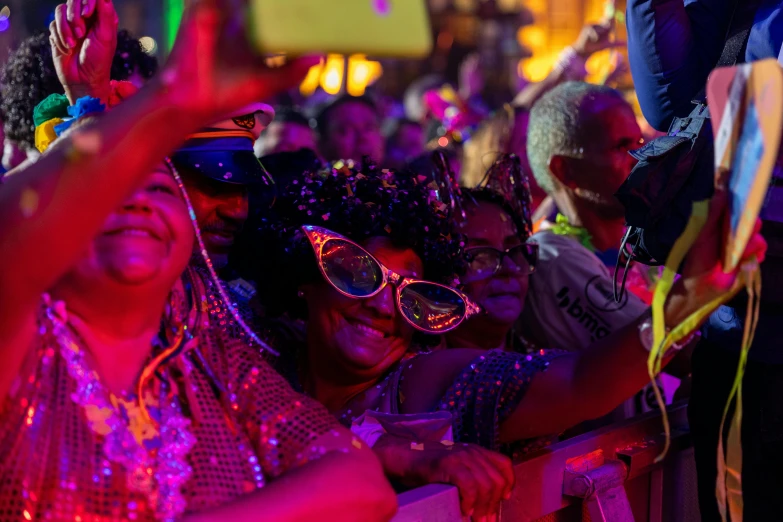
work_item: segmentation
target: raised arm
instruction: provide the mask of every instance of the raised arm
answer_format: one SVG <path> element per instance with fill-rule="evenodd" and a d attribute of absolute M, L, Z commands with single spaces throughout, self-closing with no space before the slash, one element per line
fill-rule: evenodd
<path fill-rule="evenodd" d="M 645 117 L 654 128 L 665 132 L 673 118 L 687 116 L 693 107 L 692 101 L 705 86 L 708 75 L 720 58 L 733 7 L 731 0 L 694 0 L 685 4 L 685 0 L 629 0 L 627 10 L 628 51 L 631 70 L 640 105 Z"/>
<path fill-rule="evenodd" d="M 280 69 L 268 70 L 240 43 L 244 41 L 236 23 L 224 14 L 239 12 L 229 8 L 230 0 L 203 0 L 187 13 L 171 59 L 159 77 L 132 98 L 104 116 L 96 123 L 82 127 L 63 139 L 37 162 L 10 176 L 0 189 L 0 269 L 0 358 L 7 362 L 0 371 L 0 395 L 4 394 L 21 361 L 18 345 L 20 330 L 29 326 L 40 295 L 70 268 L 99 229 L 105 217 L 121 203 L 156 165 L 193 131 L 255 100 L 267 98 L 297 83 L 306 72 L 312 60 L 295 61 Z"/>
<path fill-rule="evenodd" d="M 512 103 L 516 107 L 530 111 L 536 101 L 547 92 L 563 82 L 583 80 L 586 73 L 584 66 L 585 62 L 594 54 L 601 51 L 625 46 L 625 42 L 612 40 L 614 21 L 606 20 L 600 23 L 585 25 L 576 40 L 562 52 L 560 58 L 554 68 L 542 81 L 529 83 L 516 95 Z"/>
<path fill-rule="evenodd" d="M 641 343 L 639 332 L 641 318 L 579 353 L 566 355 L 554 360 L 546 371 L 535 375 L 526 394 L 516 409 L 501 426 L 500 439 L 505 442 L 558 433 L 585 420 L 593 419 L 608 413 L 650 381 L 647 369 L 648 352 Z M 711 205 L 709 219 L 686 261 L 682 277 L 674 285 L 664 308 L 665 325 L 672 329 L 703 306 L 730 292 L 736 280 L 736 273 L 724 274 L 720 261 L 721 242 L 727 199 L 725 190 L 717 190 Z M 759 234 L 759 223 L 745 253 L 746 261 L 754 257 L 761 263 L 766 251 L 766 244 Z"/>
<path fill-rule="evenodd" d="M 352 437 L 341 429 L 337 437 L 331 433 L 324 435 L 322 443 L 328 453 L 319 459 L 288 472 L 262 489 L 215 509 L 184 517 L 183 522 L 211 522 L 221 520 L 230 520 L 236 522 L 271 520 L 282 522 L 307 522 L 315 520 L 339 520 L 345 522 L 380 522 L 390 520 L 396 511 L 396 504 L 393 491 L 384 477 L 380 466 L 367 447 L 361 443 L 361 449 L 355 449 L 344 439 Z M 330 447 L 346 446 L 351 447 L 349 451 L 328 451 Z"/>

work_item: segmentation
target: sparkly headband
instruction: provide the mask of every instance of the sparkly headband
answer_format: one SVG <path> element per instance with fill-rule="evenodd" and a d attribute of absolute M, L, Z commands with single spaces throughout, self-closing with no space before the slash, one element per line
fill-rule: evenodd
<path fill-rule="evenodd" d="M 521 219 L 524 230 L 520 230 L 526 237 L 530 237 L 533 231 L 530 187 L 528 177 L 523 168 L 519 157 L 515 154 L 505 154 L 498 159 L 488 170 L 485 176 L 479 183 L 476 188 L 484 188 L 501 195 L 509 206 L 517 215 Z"/>

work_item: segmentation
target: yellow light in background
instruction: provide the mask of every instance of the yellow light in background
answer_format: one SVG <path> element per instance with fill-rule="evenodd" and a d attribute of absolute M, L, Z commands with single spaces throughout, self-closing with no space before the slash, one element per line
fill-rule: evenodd
<path fill-rule="evenodd" d="M 277 68 L 281 67 L 285 64 L 287 60 L 285 55 L 277 55 L 275 56 L 270 56 L 265 59 L 265 63 L 267 67 L 272 68 Z"/>
<path fill-rule="evenodd" d="M 319 64 L 311 67 L 308 72 L 305 78 L 300 85 L 300 93 L 305 96 L 309 96 L 313 94 L 319 85 L 320 83 L 321 76 L 324 66 L 323 60 Z"/>
<path fill-rule="evenodd" d="M 554 64 L 557 59 L 558 53 L 553 53 L 544 53 L 532 58 L 521 60 L 518 69 L 520 69 L 524 77 L 531 82 L 538 82 L 544 80 L 553 68 Z"/>
<path fill-rule="evenodd" d="M 518 11 L 518 10 L 521 5 L 521 0 L 497 0 L 497 4 L 501 12 L 510 13 Z"/>
<path fill-rule="evenodd" d="M 341 55 L 328 55 L 325 65 L 324 65 L 320 80 L 320 85 L 328 94 L 335 95 L 341 91 L 343 80 L 345 65 L 345 58 Z"/>
<path fill-rule="evenodd" d="M 363 95 L 368 85 L 374 82 L 382 74 L 382 68 L 379 62 L 372 61 L 368 61 L 364 55 L 354 55 L 349 58 L 348 67 L 347 90 L 348 94 L 355 96 L 359 96 Z"/>
<path fill-rule="evenodd" d="M 527 0 L 524 6 L 534 13 L 542 13 L 546 11 L 548 7 L 546 0 Z"/>
<path fill-rule="evenodd" d="M 470 12 L 474 10 L 476 6 L 474 0 L 454 0 L 454 6 L 458 11 L 465 12 Z"/>
<path fill-rule="evenodd" d="M 526 26 L 519 29 L 517 33 L 517 39 L 520 44 L 531 49 L 540 49 L 545 46 L 547 37 L 546 33 L 542 27 L 532 25 L 534 26 Z"/>
<path fill-rule="evenodd" d="M 612 69 L 612 51 L 607 50 L 596 53 L 587 60 L 585 67 L 587 74 L 586 80 L 590 82 L 599 83 L 603 82 L 610 73 Z"/>

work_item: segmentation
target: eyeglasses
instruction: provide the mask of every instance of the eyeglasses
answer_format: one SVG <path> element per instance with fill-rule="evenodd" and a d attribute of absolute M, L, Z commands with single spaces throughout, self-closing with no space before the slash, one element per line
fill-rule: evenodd
<path fill-rule="evenodd" d="M 390 283 L 396 288 L 396 305 L 405 320 L 417 330 L 429 333 L 443 333 L 455 329 L 466 319 L 480 313 L 481 309 L 464 294 L 447 286 L 427 281 L 407 278 L 387 268 L 366 250 L 354 242 L 338 234 L 323 228 L 312 226 L 301 227 L 312 245 L 323 277 L 342 295 L 354 298 L 370 298 L 380 293 Z"/>
<path fill-rule="evenodd" d="M 499 271 L 506 257 L 510 258 L 515 266 L 516 270 L 522 272 L 533 273 L 538 259 L 538 244 L 534 243 L 524 243 L 517 246 L 502 251 L 492 247 L 487 247 L 483 246 L 479 247 L 467 248 L 466 253 L 468 257 L 470 270 L 474 276 L 481 277 L 481 276 L 488 277 Z"/>

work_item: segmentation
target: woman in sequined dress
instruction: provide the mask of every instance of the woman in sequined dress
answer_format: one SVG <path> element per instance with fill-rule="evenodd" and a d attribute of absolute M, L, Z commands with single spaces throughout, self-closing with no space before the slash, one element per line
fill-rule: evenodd
<path fill-rule="evenodd" d="M 227 2 L 201 1 L 187 12 L 171 59 L 160 78 L 95 122 L 81 120 L 36 163 L 10 177 L 0 190 L 0 401 L 0 520 L 311 520 L 325 517 L 343 520 L 388 520 L 394 512 L 394 496 L 372 454 L 319 405 L 295 392 L 264 362 L 250 332 L 235 334 L 237 320 L 216 281 L 187 268 L 194 242 L 193 211 L 170 164 L 160 160 L 194 130 L 250 102 L 297 84 L 313 61 L 297 61 L 273 72 L 261 68 L 254 57 L 245 54 L 243 65 L 229 65 L 223 57 L 244 54 Z M 117 18 L 110 0 L 92 0 L 57 7 L 57 24 L 80 28 L 52 45 L 87 79 L 109 82 L 89 66 L 91 54 L 112 50 Z"/>
<path fill-rule="evenodd" d="M 414 329 L 403 319 L 392 284 L 370 298 L 359 299 L 340 294 L 325 278 L 300 227 L 306 225 L 323 227 L 355 241 L 382 264 L 401 275 L 450 282 L 454 273 L 462 271 L 463 239 L 450 217 L 436 215 L 446 206 L 436 201 L 430 206 L 429 185 L 423 190 L 410 181 L 415 175 L 366 170 L 360 173 L 340 169 L 328 174 L 308 173 L 282 191 L 277 201 L 278 227 L 267 225 L 266 238 L 258 241 L 266 253 L 258 256 L 260 263 L 274 245 L 278 253 L 278 269 L 265 269 L 255 276 L 265 284 L 271 284 L 271 272 L 277 281 L 274 301 L 292 316 L 307 319 L 306 341 L 293 358 L 281 362 L 284 375 L 349 425 L 367 410 L 406 414 L 445 411 L 452 414 L 455 440 L 495 449 L 509 449 L 510 444 L 523 451 L 531 440 L 556 434 L 580 422 L 606 414 L 648 382 L 647 352 L 637 323 L 600 342 L 584 353 L 559 355 L 542 351 L 530 354 L 464 349 L 440 350 L 410 357 Z M 688 259 L 689 263 L 665 307 L 666 324 L 674 325 L 714 297 L 728 291 L 737 274 L 723 274 L 718 258 L 722 198 L 715 198 L 710 219 Z M 764 256 L 765 242 L 757 234 L 749 246 L 748 255 Z"/>

